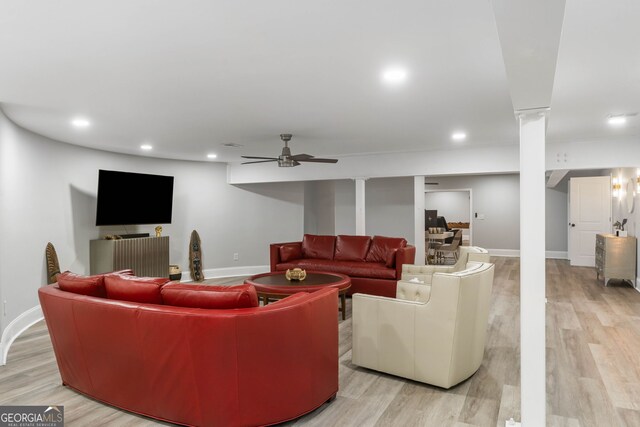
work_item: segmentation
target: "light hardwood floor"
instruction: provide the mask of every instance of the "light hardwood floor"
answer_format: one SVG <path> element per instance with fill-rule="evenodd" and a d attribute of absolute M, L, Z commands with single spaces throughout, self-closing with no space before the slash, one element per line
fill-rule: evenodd
<path fill-rule="evenodd" d="M 596 281 L 594 269 L 570 267 L 566 261 L 547 260 L 547 425 L 560 426 L 640 426 L 640 294 L 626 284 L 614 283 L 606 288 Z M 348 299 L 347 320 L 340 321 L 339 372 L 340 390 L 336 399 L 313 412 L 285 425 L 338 426 L 502 426 L 509 417 L 520 418 L 519 307 L 519 259 L 499 257 L 492 259 L 496 266 L 485 357 L 479 371 L 468 380 L 450 390 L 446 390 L 364 369 L 351 364 L 351 305 Z M 124 426 L 142 426 L 163 424 L 153 420 L 131 414 L 89 399 L 62 386 L 44 322 L 39 322 L 17 339 L 11 348 L 7 365 L 0 368 L 0 405 L 19 404 L 64 404 L 67 424 L 71 426 L 105 425 Z M 242 277 L 223 281 L 227 284 L 241 283 Z"/>

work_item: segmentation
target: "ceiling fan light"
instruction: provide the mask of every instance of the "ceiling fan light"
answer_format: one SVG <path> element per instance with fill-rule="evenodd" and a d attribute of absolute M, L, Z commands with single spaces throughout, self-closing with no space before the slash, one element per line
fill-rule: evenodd
<path fill-rule="evenodd" d="M 289 158 L 279 158 L 278 161 L 278 166 L 281 167 L 292 167 L 297 166 L 298 162 L 295 161 Z"/>

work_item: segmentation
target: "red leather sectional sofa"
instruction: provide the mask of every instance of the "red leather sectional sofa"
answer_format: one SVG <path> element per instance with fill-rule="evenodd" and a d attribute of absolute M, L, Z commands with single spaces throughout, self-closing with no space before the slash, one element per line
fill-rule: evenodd
<path fill-rule="evenodd" d="M 219 287 L 167 283 L 167 279 L 138 278 L 121 274 L 111 274 L 87 277 L 63 273 L 56 284 L 40 288 L 39 297 L 51 338 L 63 384 L 102 402 L 153 418 L 190 426 L 248 426 L 273 424 L 296 418 L 320 406 L 338 392 L 338 323 L 336 311 L 337 289 L 325 289 L 311 294 L 299 293 L 264 307 L 259 308 L 254 286 Z"/>
<path fill-rule="evenodd" d="M 407 244 L 405 238 L 399 238 L 379 236 L 362 236 L 342 235 L 334 236 L 304 234 L 302 242 L 275 243 L 270 245 L 270 265 L 271 271 L 282 271 L 294 268 L 301 268 L 307 270 L 324 271 L 344 274 L 350 276 L 352 285 L 347 294 L 362 293 L 391 297 L 396 297 L 396 285 L 401 276 L 403 264 L 413 264 L 415 259 L 415 247 Z"/>

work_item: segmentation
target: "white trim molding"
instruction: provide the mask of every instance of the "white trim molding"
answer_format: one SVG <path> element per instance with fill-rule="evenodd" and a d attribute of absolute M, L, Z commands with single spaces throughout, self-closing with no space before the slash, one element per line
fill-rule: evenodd
<path fill-rule="evenodd" d="M 520 255 L 520 251 L 516 249 L 487 249 L 490 255 L 490 256 L 507 257 L 519 257 Z"/>
<path fill-rule="evenodd" d="M 568 252 L 566 251 L 546 251 L 546 258 L 549 259 L 564 259 L 568 260 Z"/>
<path fill-rule="evenodd" d="M 249 276 L 270 271 L 270 265 L 260 265 L 258 266 L 250 266 L 228 267 L 211 269 L 207 269 L 203 271 L 205 279 L 210 279 L 231 277 L 240 276 Z M 180 283 L 187 283 L 192 282 L 189 275 L 189 270 L 183 271 L 183 278 Z M 186 272 L 186 278 L 184 277 Z"/>
<path fill-rule="evenodd" d="M 43 319 L 43 314 L 40 306 L 38 305 L 24 312 L 10 322 L 4 330 L 0 342 L 0 367 L 6 364 L 7 357 L 9 349 L 15 339 L 19 337 L 23 332 L 34 324 Z"/>
<path fill-rule="evenodd" d="M 514 249 L 488 249 L 490 256 L 507 257 L 520 257 L 520 250 Z M 545 251 L 545 258 L 550 259 L 568 259 L 568 251 Z"/>

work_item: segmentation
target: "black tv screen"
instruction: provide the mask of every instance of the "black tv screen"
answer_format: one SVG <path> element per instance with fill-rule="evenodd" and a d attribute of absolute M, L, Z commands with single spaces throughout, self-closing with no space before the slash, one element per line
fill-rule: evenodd
<path fill-rule="evenodd" d="M 96 226 L 117 225 L 160 224 L 170 224 L 172 217 L 172 205 L 174 177 L 107 170 L 99 170 L 97 200 Z"/>

